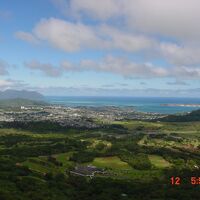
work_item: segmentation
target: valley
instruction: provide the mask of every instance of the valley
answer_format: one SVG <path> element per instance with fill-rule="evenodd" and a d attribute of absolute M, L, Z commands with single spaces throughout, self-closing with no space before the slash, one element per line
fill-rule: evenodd
<path fill-rule="evenodd" d="M 71 121 L 64 124 L 58 121 L 42 120 L 18 120 L 1 122 L 0 135 L 0 157 L 1 163 L 0 182 L 1 186 L 0 197 L 5 196 L 9 194 L 16 199 L 43 199 L 46 193 L 48 193 L 48 199 L 54 199 L 54 195 L 64 200 L 67 195 L 71 199 L 86 199 L 92 191 L 92 199 L 107 199 L 105 198 L 118 199 L 163 199 L 168 198 L 173 199 L 178 194 L 183 197 L 189 199 L 191 195 L 196 198 L 199 194 L 199 185 L 192 185 L 190 181 L 191 177 L 200 177 L 200 122 L 196 121 L 190 122 L 165 122 L 127 118 L 127 116 L 135 116 L 135 112 L 126 111 L 126 114 L 119 109 L 112 108 L 112 113 L 109 107 L 106 112 L 106 108 L 96 111 L 90 109 L 86 112 L 87 108 L 65 108 L 62 113 L 68 113 L 75 122 L 79 124 L 81 119 L 84 126 L 80 127 L 72 124 L 77 124 Z M 170 180 L 171 177 L 181 177 L 182 182 L 180 186 L 172 186 Z M 85 118 L 77 115 L 87 113 Z M 88 119 L 92 125 L 85 125 Z M 141 193 L 141 191 L 145 191 L 148 187 L 148 193 Z M 55 117 L 57 115 L 56 109 L 53 108 Z M 62 120 L 67 121 L 68 118 L 63 117 Z M 31 112 L 29 107 L 25 112 Z M 109 193 L 105 192 L 109 189 Z"/>

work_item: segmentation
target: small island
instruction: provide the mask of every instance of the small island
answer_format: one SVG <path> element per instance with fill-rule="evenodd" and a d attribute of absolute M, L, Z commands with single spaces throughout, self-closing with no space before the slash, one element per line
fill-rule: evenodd
<path fill-rule="evenodd" d="M 161 106 L 175 107 L 200 107 L 200 104 L 161 104 Z"/>

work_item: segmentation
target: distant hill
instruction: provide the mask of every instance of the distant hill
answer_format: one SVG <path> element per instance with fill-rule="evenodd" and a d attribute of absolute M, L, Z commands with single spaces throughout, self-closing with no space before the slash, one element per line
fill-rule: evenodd
<path fill-rule="evenodd" d="M 200 110 L 195 110 L 197 111 L 192 111 L 191 113 L 180 115 L 170 115 L 161 119 L 160 120 L 160 121 L 169 122 L 187 122 L 196 121 L 200 121 Z"/>
<path fill-rule="evenodd" d="M 0 91 L 0 100 L 13 99 L 23 99 L 34 100 L 39 101 L 44 100 L 44 96 L 39 93 L 34 91 L 18 90 L 7 90 L 3 91 Z"/>
<path fill-rule="evenodd" d="M 3 100 L 0 100 L 0 108 L 10 107 L 14 107 L 29 106 L 41 106 L 48 105 L 48 104 L 42 101 L 38 101 L 26 99 L 7 99 Z"/>

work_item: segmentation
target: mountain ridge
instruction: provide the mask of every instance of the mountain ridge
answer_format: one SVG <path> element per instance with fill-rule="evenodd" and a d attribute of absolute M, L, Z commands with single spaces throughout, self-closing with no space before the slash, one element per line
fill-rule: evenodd
<path fill-rule="evenodd" d="M 23 106 L 45 106 L 49 104 L 43 101 L 26 99 L 16 98 L 18 99 L 0 99 L 0 108 L 15 108 Z"/>
<path fill-rule="evenodd" d="M 0 100 L 17 99 L 24 99 L 38 101 L 44 100 L 44 96 L 38 92 L 34 91 L 21 90 L 17 90 L 7 89 L 9 90 L 0 91 Z"/>

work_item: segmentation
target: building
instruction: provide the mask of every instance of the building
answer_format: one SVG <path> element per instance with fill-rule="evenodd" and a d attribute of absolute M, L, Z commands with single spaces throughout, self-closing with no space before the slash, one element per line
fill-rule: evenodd
<path fill-rule="evenodd" d="M 70 174 L 75 175 L 87 177 L 90 177 L 91 178 L 95 176 L 95 174 L 103 174 L 105 173 L 104 169 L 98 168 L 94 166 L 90 165 L 86 166 L 77 166 L 73 169 L 75 170 L 70 171 Z"/>

